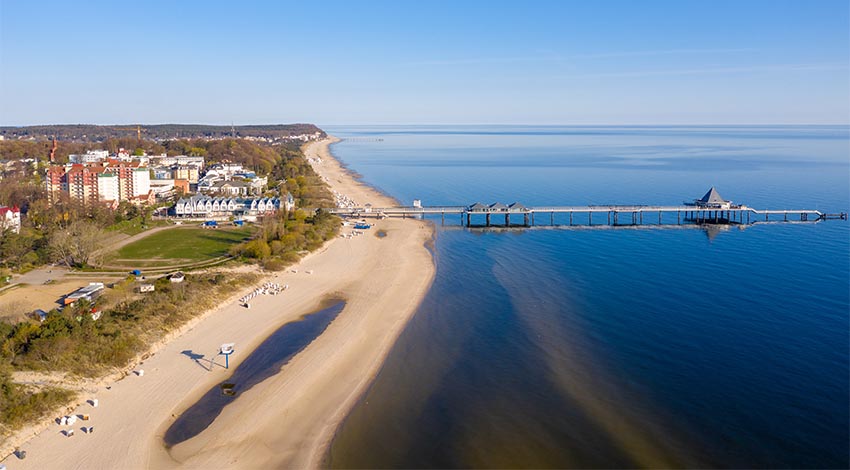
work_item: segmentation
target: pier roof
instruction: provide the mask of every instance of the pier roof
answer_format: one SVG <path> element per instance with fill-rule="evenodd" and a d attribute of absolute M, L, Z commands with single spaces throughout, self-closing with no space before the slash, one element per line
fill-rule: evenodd
<path fill-rule="evenodd" d="M 720 204 L 728 202 L 721 197 L 715 187 L 711 187 L 709 191 L 700 199 L 697 201 L 704 204 Z"/>

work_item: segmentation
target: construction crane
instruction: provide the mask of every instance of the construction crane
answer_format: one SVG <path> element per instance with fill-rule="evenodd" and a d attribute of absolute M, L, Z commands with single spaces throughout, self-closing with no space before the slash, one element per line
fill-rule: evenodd
<path fill-rule="evenodd" d="M 140 125 L 138 125 L 134 127 L 130 126 L 131 127 L 117 127 L 114 129 L 119 130 L 135 130 L 137 134 L 138 141 L 141 142 L 142 138 L 141 137 L 141 132 L 143 131 L 147 132 L 147 129 L 143 128 L 142 129 Z"/>

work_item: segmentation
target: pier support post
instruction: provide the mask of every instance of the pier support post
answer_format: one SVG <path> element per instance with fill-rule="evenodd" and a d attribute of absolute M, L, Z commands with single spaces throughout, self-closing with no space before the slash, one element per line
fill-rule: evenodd
<path fill-rule="evenodd" d="M 524 224 L 525 226 L 529 226 L 529 215 L 530 214 L 526 213 L 524 215 Z"/>
<path fill-rule="evenodd" d="M 592 211 L 589 211 L 588 214 L 588 224 L 592 226 Z"/>
<path fill-rule="evenodd" d="M 444 212 L 441 212 L 441 225 L 445 225 L 445 216 Z"/>
<path fill-rule="evenodd" d="M 534 213 L 532 211 L 531 216 L 531 225 L 533 226 L 535 223 L 534 217 Z"/>
<path fill-rule="evenodd" d="M 485 224 L 488 228 L 490 225 L 490 213 L 487 213 L 485 217 Z"/>
<path fill-rule="evenodd" d="M 765 221 L 769 221 L 769 213 L 765 212 Z"/>
<path fill-rule="evenodd" d="M 471 213 L 467 213 L 467 227 L 471 226 Z"/>
<path fill-rule="evenodd" d="M 642 224 L 643 224 L 643 216 L 642 218 L 643 213 L 641 210 L 639 213 L 639 223 Z"/>
<path fill-rule="evenodd" d="M 611 213 L 609 210 L 607 213 L 607 224 L 610 225 L 611 225 Z"/>
<path fill-rule="evenodd" d="M 658 216 L 658 225 L 661 225 L 662 223 L 662 213 L 659 209 Z"/>
<path fill-rule="evenodd" d="M 510 214 L 505 214 L 505 225 L 506 227 L 510 227 Z"/>
<path fill-rule="evenodd" d="M 787 212 L 785 212 L 784 215 L 784 221 L 788 222 L 787 221 L 788 219 L 787 216 Z"/>
<path fill-rule="evenodd" d="M 572 225 L 573 223 L 573 214 L 571 210 L 569 213 L 569 225 Z"/>
<path fill-rule="evenodd" d="M 614 225 L 617 225 L 618 223 L 618 212 L 615 211 L 614 214 Z"/>
<path fill-rule="evenodd" d="M 550 215 L 550 223 L 553 227 L 554 225 L 554 212 L 551 212 Z"/>

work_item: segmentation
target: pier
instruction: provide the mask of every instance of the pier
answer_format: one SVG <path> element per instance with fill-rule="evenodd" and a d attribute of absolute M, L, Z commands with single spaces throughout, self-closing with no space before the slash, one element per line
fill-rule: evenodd
<path fill-rule="evenodd" d="M 828 213 L 812 209 L 761 210 L 722 199 L 712 187 L 703 198 L 677 205 L 664 206 L 656 205 L 599 205 L 577 206 L 547 206 L 529 207 L 517 202 L 507 205 L 498 202 L 487 205 L 478 202 L 467 206 L 423 206 L 417 203 L 412 206 L 376 207 L 370 205 L 327 209 L 331 213 L 344 216 L 367 217 L 410 217 L 439 216 L 444 224 L 447 217 L 459 217 L 461 226 L 474 227 L 528 227 L 536 225 L 583 225 L 587 226 L 602 225 L 613 226 L 706 224 L 729 225 L 742 225 L 760 222 L 814 222 L 834 219 L 847 220 L 847 212 Z"/>

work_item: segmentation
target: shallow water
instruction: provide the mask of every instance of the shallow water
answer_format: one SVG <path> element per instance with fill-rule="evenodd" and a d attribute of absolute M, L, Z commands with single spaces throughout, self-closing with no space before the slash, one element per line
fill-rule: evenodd
<path fill-rule="evenodd" d="M 846 221 L 762 224 L 728 229 L 577 229 L 543 228 L 504 231 L 458 228 L 459 220 L 448 220 L 436 237 L 437 277 L 421 308 L 399 339 L 376 381 L 340 429 L 327 460 L 332 467 L 646 467 L 683 466 L 742 467 L 847 467 L 850 325 L 850 224 Z M 618 203 L 675 204 L 701 196 L 713 184 L 724 197 L 759 208 L 847 211 L 850 206 L 850 133 L 846 127 L 435 127 L 329 128 L 333 135 L 381 137 L 382 142 L 344 141 L 333 146 L 334 153 L 369 182 L 408 204 L 415 198 L 430 206 L 519 201 L 527 205 L 572 205 Z"/>
<path fill-rule="evenodd" d="M 166 446 L 174 446 L 197 435 L 213 423 L 227 405 L 238 399 L 240 394 L 279 372 L 292 357 L 305 348 L 326 329 L 344 308 L 346 302 L 339 300 L 329 302 L 329 306 L 305 316 L 299 320 L 284 324 L 264 341 L 236 368 L 231 376 L 220 384 L 213 387 L 177 418 L 165 433 L 164 439 Z M 209 367 L 209 363 L 197 358 L 198 365 Z M 220 357 L 216 359 L 217 367 L 225 360 Z"/>

